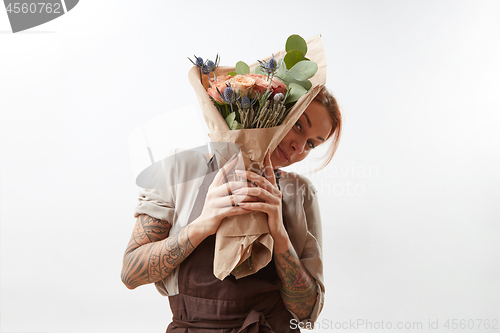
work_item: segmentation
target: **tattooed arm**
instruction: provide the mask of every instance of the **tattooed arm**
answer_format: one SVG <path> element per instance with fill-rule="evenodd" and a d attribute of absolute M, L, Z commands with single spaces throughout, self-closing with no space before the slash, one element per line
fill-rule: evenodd
<path fill-rule="evenodd" d="M 189 230 L 189 226 L 184 227 L 177 234 L 169 235 L 171 224 L 167 221 L 160 220 L 147 215 L 140 215 L 137 220 L 132 236 L 125 252 L 121 278 L 123 283 L 130 289 L 134 289 L 138 286 L 159 281 L 163 279 L 171 273 L 194 249 L 201 241 L 200 237 Z M 190 237 L 196 239 L 194 245 Z"/>
<path fill-rule="evenodd" d="M 317 293 L 316 288 L 316 283 L 314 279 L 302 264 L 288 238 L 282 246 L 275 246 L 274 258 L 278 275 L 282 281 L 283 285 L 280 291 L 283 301 L 286 307 L 297 315 L 301 320 L 309 318 L 315 305 Z"/>
<path fill-rule="evenodd" d="M 317 296 L 316 285 L 316 281 L 302 264 L 297 255 L 292 245 L 287 232 L 284 226 L 282 214 L 282 194 L 277 185 L 274 172 L 265 172 L 273 170 L 269 150 L 264 160 L 264 177 L 249 171 L 236 171 L 237 174 L 247 179 L 257 186 L 246 189 L 245 193 L 252 196 L 259 198 L 259 202 L 243 202 L 238 205 L 249 210 L 256 210 L 264 212 L 268 215 L 268 223 L 270 234 L 274 241 L 273 254 L 278 274 L 282 282 L 281 295 L 285 306 L 302 320 L 309 318 L 315 305 Z"/>
<path fill-rule="evenodd" d="M 169 234 L 172 224 L 167 221 L 160 220 L 147 215 L 139 215 L 133 233 L 126 250 L 123 261 L 122 276 L 122 281 L 130 290 L 142 285 L 157 282 L 168 276 L 184 259 L 188 257 L 199 244 L 208 236 L 214 234 L 224 217 L 245 214 L 249 212 L 233 203 L 243 201 L 244 196 L 228 193 L 249 185 L 245 182 L 237 181 L 227 183 L 223 182 L 226 175 L 235 165 L 239 158 L 233 158 L 218 171 L 208 189 L 201 214 L 196 219 L 173 235 Z"/>

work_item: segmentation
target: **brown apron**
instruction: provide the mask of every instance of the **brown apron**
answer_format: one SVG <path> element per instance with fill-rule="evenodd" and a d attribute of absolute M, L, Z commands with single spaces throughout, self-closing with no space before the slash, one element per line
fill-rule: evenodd
<path fill-rule="evenodd" d="M 215 243 L 215 235 L 210 235 L 180 264 L 178 278 L 179 294 L 169 297 L 170 306 L 173 316 L 173 322 L 167 327 L 167 332 L 178 333 L 216 332 L 225 333 L 272 333 L 299 332 L 299 330 L 290 328 L 293 317 L 283 304 L 279 291 L 282 285 L 276 270 L 273 259 L 265 268 L 252 275 L 239 279 L 231 275 L 221 281 L 213 275 L 213 266 Z M 201 212 L 208 187 L 211 183 L 217 171 L 217 163 L 213 157 L 209 162 L 209 167 L 188 223 L 198 217 Z"/>

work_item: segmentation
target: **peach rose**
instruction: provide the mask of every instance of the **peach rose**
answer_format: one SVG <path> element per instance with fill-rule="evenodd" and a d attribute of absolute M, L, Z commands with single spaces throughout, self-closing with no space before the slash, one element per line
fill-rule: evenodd
<path fill-rule="evenodd" d="M 217 82 L 212 79 L 210 81 L 211 87 L 207 88 L 207 93 L 214 99 L 220 102 L 224 102 L 223 101 L 217 90 L 218 89 L 222 95 L 227 85 L 225 84 L 233 77 L 229 75 L 222 75 L 217 77 Z"/>
<path fill-rule="evenodd" d="M 255 81 L 253 78 L 241 75 L 237 75 L 235 76 L 228 81 L 235 92 L 239 92 L 242 97 L 249 95 L 247 94 L 252 94 L 254 85 L 255 85 Z"/>
<path fill-rule="evenodd" d="M 255 84 L 253 90 L 255 92 L 261 94 L 265 93 L 267 89 L 269 84 L 268 83 L 267 76 L 259 74 L 245 74 L 245 76 L 253 78 L 255 80 Z M 287 90 L 286 84 L 274 77 L 271 83 L 271 90 L 272 94 L 281 93 L 285 94 Z"/>

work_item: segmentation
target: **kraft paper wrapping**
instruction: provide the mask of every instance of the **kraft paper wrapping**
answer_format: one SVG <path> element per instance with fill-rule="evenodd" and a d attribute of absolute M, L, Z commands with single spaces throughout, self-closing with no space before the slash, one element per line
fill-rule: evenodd
<path fill-rule="evenodd" d="M 245 169 L 254 171 L 262 169 L 263 161 L 267 150 L 273 151 L 296 122 L 310 103 L 326 83 L 326 61 L 320 34 L 306 41 L 308 48 L 306 57 L 318 64 L 318 71 L 310 80 L 312 84 L 310 91 L 299 99 L 290 111 L 282 124 L 276 127 L 261 129 L 252 129 L 230 130 L 222 116 L 207 94 L 208 82 L 206 75 L 202 76 L 201 82 L 198 68 L 194 65 L 188 73 L 190 82 L 194 89 L 210 133 L 209 135 L 212 142 L 227 142 L 237 144 L 241 151 L 240 157 L 243 161 Z M 269 263 L 272 258 L 273 240 L 269 233 L 267 215 L 261 212 L 252 212 L 244 215 L 228 217 L 221 222 L 216 234 L 216 239 L 214 263 L 214 274 L 218 279 L 222 280 L 231 273 L 237 278 L 245 277 L 258 271 Z M 227 149 L 218 149 L 215 153 L 220 167 L 235 153 L 229 144 Z M 217 67 L 216 76 L 223 75 L 234 70 L 234 67 Z M 275 59 L 280 59 L 286 54 L 285 49 L 274 53 Z M 260 64 L 256 62 L 250 66 L 251 71 Z M 270 55 L 262 60 L 268 61 L 272 56 Z M 251 256 L 250 263 L 246 260 Z M 240 265 L 239 270 L 234 269 Z"/>

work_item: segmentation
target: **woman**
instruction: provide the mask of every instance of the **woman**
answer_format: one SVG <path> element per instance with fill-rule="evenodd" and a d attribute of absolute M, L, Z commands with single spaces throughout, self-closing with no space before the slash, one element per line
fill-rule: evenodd
<path fill-rule="evenodd" d="M 247 179 L 252 185 L 245 181 L 224 182 L 224 177 L 235 165 L 238 158 L 234 158 L 210 178 L 210 169 L 216 169 L 211 158 L 204 182 L 209 185 L 205 192 L 188 182 L 177 188 L 142 191 L 135 213 L 137 220 L 132 237 L 125 253 L 121 279 L 128 288 L 133 289 L 140 285 L 154 283 L 162 295 L 168 295 L 173 316 L 173 321 L 166 332 L 205 332 L 210 330 L 222 332 L 295 332 L 300 320 L 304 326 L 308 321 L 315 322 L 322 308 L 324 290 L 322 278 L 321 241 L 321 227 L 315 189 L 307 179 L 293 173 L 275 172 L 266 172 L 264 177 L 248 171 L 235 171 L 242 177 Z M 273 260 L 257 273 L 237 280 L 231 275 L 219 282 L 212 273 L 215 232 L 224 217 L 248 213 L 250 211 L 260 211 L 267 214 L 270 234 L 274 241 Z M 265 158 L 265 169 L 286 167 L 304 159 L 312 149 L 332 138 L 326 165 L 331 159 L 338 145 L 341 129 L 341 115 L 335 99 L 323 88 L 275 150 Z M 167 172 L 171 177 L 170 182 L 178 181 L 174 177 L 200 163 L 190 161 L 176 167 L 176 172 Z M 193 213 L 202 205 L 201 212 Z"/>

